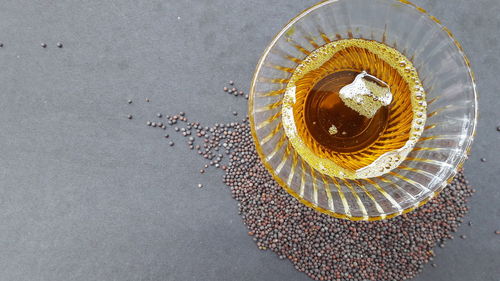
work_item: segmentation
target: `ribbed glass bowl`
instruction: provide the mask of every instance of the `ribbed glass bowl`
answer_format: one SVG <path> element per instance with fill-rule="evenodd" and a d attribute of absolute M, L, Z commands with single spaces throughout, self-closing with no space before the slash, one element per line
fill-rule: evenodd
<path fill-rule="evenodd" d="M 387 0 L 332 0 L 319 3 L 296 16 L 275 36 L 258 63 L 252 83 L 249 104 L 249 112 L 252 132 L 257 150 L 264 164 L 279 184 L 304 204 L 319 211 L 336 217 L 354 220 L 376 220 L 390 218 L 410 211 L 424 204 L 446 186 L 467 158 L 475 132 L 477 117 L 477 98 L 473 74 L 462 48 L 447 28 L 424 10 L 407 1 Z M 287 83 L 297 65 L 309 54 L 320 46 L 333 41 L 347 38 L 359 38 L 379 41 L 398 50 L 412 61 L 418 72 L 427 95 L 427 120 L 423 134 L 413 150 L 402 164 L 390 172 L 375 178 L 354 180 L 330 177 L 320 173 L 302 159 L 289 142 L 283 128 L 281 117 L 282 101 Z"/>

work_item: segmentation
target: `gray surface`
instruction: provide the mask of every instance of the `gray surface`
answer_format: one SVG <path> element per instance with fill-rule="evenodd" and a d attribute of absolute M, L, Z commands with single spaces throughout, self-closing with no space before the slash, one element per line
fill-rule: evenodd
<path fill-rule="evenodd" d="M 121 280 L 309 280 L 304 274 L 296 272 L 289 262 L 280 260 L 270 251 L 259 251 L 247 234 L 237 211 L 237 205 L 221 181 L 221 172 L 199 175 L 201 159 L 182 145 L 170 149 L 159 131 L 146 128 L 145 121 L 157 111 L 169 113 L 187 111 L 193 120 L 206 120 L 209 124 L 234 120 L 231 110 L 246 111 L 244 100 L 231 98 L 221 92 L 225 82 L 231 78 L 247 91 L 257 59 L 274 34 L 292 17 L 314 2 L 297 0 L 253 1 L 214 0 L 208 1 L 135 1 L 0 1 L 0 39 L 5 45 L 0 51 L 0 156 L 0 280 Z M 452 30 L 469 55 L 477 77 L 481 118 L 472 157 L 466 164 L 467 175 L 478 191 L 471 201 L 473 227 L 461 226 L 459 234 L 467 234 L 468 240 L 456 239 L 437 252 L 438 269 L 427 266 L 417 280 L 462 280 L 467 281 L 500 280 L 500 237 L 493 234 L 494 229 L 500 229 L 499 148 L 500 133 L 494 129 L 500 123 L 498 93 L 500 82 L 498 75 L 499 54 L 500 6 L 497 0 L 470 1 L 466 0 L 414 1 L 428 10 Z M 195 186 L 202 180 L 207 188 L 200 190 Z M 136 118 L 130 122 L 125 117 L 130 111 Z M 64 49 L 55 48 L 57 41 L 64 42 Z M 41 41 L 49 44 L 45 50 L 40 47 Z M 127 98 L 133 98 L 134 104 L 126 105 Z M 480 163 L 480 157 L 487 157 L 488 163 Z M 147 96 L 152 100 L 148 105 L 143 101 Z"/>

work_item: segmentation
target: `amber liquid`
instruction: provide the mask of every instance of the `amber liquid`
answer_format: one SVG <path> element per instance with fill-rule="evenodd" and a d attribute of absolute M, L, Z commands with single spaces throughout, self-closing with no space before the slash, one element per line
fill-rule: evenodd
<path fill-rule="evenodd" d="M 304 72 L 302 76 L 293 83 L 296 101 L 293 106 L 295 124 L 301 141 L 320 157 L 330 159 L 342 167 L 347 169 L 356 170 L 368 166 L 384 153 L 402 148 L 411 137 L 414 112 L 421 110 L 425 113 L 425 107 L 416 108 L 412 101 L 412 90 L 414 86 L 409 83 L 415 70 L 406 70 L 403 64 L 403 58 L 398 55 L 383 58 L 364 47 L 365 42 L 375 48 L 382 43 L 366 41 L 359 41 L 342 48 L 323 64 Z M 353 82 L 355 76 L 364 71 L 388 84 L 393 97 L 391 104 L 381 107 L 372 118 L 365 117 L 345 105 L 339 97 L 339 92 L 341 88 Z M 392 52 L 386 48 L 382 55 Z M 332 124 L 335 130 L 332 131 Z"/>
<path fill-rule="evenodd" d="M 313 86 L 306 99 L 304 118 L 307 128 L 314 139 L 323 146 L 334 151 L 343 152 L 352 152 L 360 150 L 367 147 L 377 140 L 378 138 L 385 129 L 388 122 L 388 107 L 381 107 L 372 118 L 367 118 L 344 104 L 339 95 L 339 91 L 345 86 L 353 82 L 355 78 L 360 72 L 356 71 L 340 71 L 331 74 L 322 79 Z M 334 126 L 335 133 L 330 129 Z"/>

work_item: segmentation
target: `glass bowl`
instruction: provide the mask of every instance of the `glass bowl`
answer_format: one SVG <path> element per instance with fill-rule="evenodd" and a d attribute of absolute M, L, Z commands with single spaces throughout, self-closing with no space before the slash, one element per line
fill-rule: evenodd
<path fill-rule="evenodd" d="M 477 97 L 473 73 L 462 48 L 447 28 L 421 8 L 405 0 L 331 0 L 319 3 L 296 16 L 277 34 L 266 49 L 257 66 L 252 83 L 249 104 L 249 113 L 252 133 L 258 153 L 263 163 L 279 184 L 302 203 L 318 211 L 335 217 L 353 220 L 374 220 L 387 219 L 410 211 L 424 204 L 438 193 L 450 181 L 467 158 L 475 132 L 477 117 Z M 422 135 L 412 151 L 396 169 L 377 177 L 361 179 L 351 179 L 328 176 L 311 167 L 294 149 L 284 131 L 282 120 L 282 103 L 287 83 L 297 65 L 313 51 L 323 45 L 333 41 L 347 38 L 359 38 L 378 41 L 396 49 L 412 61 L 417 70 L 426 93 L 427 109 L 427 120 Z"/>

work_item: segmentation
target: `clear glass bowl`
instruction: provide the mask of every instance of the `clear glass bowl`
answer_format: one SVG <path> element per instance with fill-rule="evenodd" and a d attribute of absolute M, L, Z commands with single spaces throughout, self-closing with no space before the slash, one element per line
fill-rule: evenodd
<path fill-rule="evenodd" d="M 477 97 L 474 78 L 469 62 L 462 49 L 449 30 L 424 10 L 405 0 L 331 0 L 319 3 L 296 16 L 275 36 L 258 63 L 252 83 L 249 104 L 249 112 L 252 131 L 257 150 L 264 164 L 279 184 L 304 204 L 321 212 L 335 217 L 356 220 L 377 220 L 390 218 L 410 211 L 422 205 L 437 194 L 450 181 L 466 159 L 475 133 L 477 118 Z M 398 50 L 412 61 L 418 72 L 427 95 L 427 120 L 424 132 L 413 150 L 402 164 L 387 174 L 373 178 L 354 180 L 331 177 L 322 174 L 313 168 L 296 153 L 286 137 L 281 120 L 281 105 L 287 83 L 295 68 L 310 52 L 327 43 L 345 38 L 360 38 L 379 41 Z"/>

